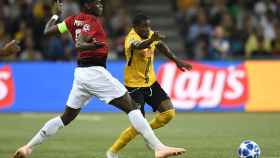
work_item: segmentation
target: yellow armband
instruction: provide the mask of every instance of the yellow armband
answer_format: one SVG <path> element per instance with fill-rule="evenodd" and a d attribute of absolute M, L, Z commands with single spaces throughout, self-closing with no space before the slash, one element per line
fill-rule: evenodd
<path fill-rule="evenodd" d="M 65 22 L 62 22 L 58 24 L 57 25 L 60 33 L 64 33 L 68 31 L 68 30 L 67 26 Z"/>

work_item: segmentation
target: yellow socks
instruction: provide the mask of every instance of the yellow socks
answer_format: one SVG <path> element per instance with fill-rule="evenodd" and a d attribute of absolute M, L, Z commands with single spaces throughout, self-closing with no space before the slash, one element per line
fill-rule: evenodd
<path fill-rule="evenodd" d="M 119 137 L 110 148 L 111 152 L 116 153 L 126 146 L 126 144 L 127 144 L 138 135 L 138 133 L 134 128 L 130 126 L 131 127 L 129 127 L 122 132 Z"/>
<path fill-rule="evenodd" d="M 151 122 L 150 120 L 150 125 L 152 129 L 157 129 L 162 127 L 168 123 L 171 119 L 175 117 L 175 109 L 171 109 L 161 113 L 157 113 L 155 117 Z"/>
<path fill-rule="evenodd" d="M 120 151 L 123 148 L 133 139 L 138 135 L 138 133 L 133 127 L 129 127 L 123 131 L 120 135 L 119 137 L 114 143 L 111 147 L 110 150 L 111 152 L 116 153 Z M 168 123 L 175 115 L 175 109 L 171 109 L 161 113 L 157 113 L 155 117 L 151 122 L 150 120 L 150 125 L 152 129 L 156 129 L 162 127 Z"/>

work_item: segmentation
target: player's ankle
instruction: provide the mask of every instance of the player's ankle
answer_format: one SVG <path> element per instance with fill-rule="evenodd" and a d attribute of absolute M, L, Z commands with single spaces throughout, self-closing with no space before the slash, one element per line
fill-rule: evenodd
<path fill-rule="evenodd" d="M 30 144 L 27 144 L 23 146 L 27 148 L 31 150 L 32 150 L 32 146 Z"/>
<path fill-rule="evenodd" d="M 111 148 L 106 151 L 114 154 L 117 154 L 119 152 L 114 150 L 112 150 Z"/>
<path fill-rule="evenodd" d="M 162 150 L 167 148 L 169 146 L 167 146 L 163 144 L 159 144 L 153 149 L 158 150 Z"/>

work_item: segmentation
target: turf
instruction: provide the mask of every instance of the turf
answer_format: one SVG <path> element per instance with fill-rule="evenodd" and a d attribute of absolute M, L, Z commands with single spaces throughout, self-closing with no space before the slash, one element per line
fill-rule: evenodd
<path fill-rule="evenodd" d="M 165 127 L 155 132 L 165 144 L 188 148 L 187 154 L 178 158 L 236 158 L 236 149 L 242 140 L 250 139 L 255 141 L 260 145 L 262 152 L 262 158 L 280 158 L 280 113 L 178 113 L 175 119 Z M 89 113 L 80 115 L 71 125 L 63 129 L 56 135 L 41 145 L 35 148 L 31 158 L 105 158 L 105 154 L 106 150 L 124 128 L 128 126 L 128 121 L 124 114 L 118 113 Z M 6 114 L 0 113 L 0 158 L 10 158 L 11 154 L 21 145 L 27 142 L 47 120 L 58 114 Z M 138 136 L 134 141 L 129 144 L 120 154 L 120 158 L 153 158 L 153 152 L 146 149 L 144 141 Z M 151 118 L 152 114 L 147 117 Z"/>

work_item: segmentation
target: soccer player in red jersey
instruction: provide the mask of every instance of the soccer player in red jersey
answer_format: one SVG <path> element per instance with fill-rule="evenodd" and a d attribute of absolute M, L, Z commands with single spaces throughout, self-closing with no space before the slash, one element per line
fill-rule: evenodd
<path fill-rule="evenodd" d="M 63 114 L 48 121 L 28 143 L 17 150 L 14 155 L 14 158 L 27 158 L 31 153 L 33 147 L 43 142 L 47 138 L 55 134 L 58 130 L 67 125 L 80 113 L 81 108 L 85 106 L 88 101 L 94 96 L 98 98 L 104 102 L 112 105 L 127 113 L 129 119 L 132 125 L 145 139 L 151 146 L 154 149 L 156 158 L 166 158 L 172 156 L 180 155 L 185 152 L 185 149 L 165 146 L 155 135 L 147 121 L 143 116 L 138 108 L 138 104 L 132 100 L 125 87 L 106 70 L 106 60 L 108 52 L 108 46 L 106 34 L 98 17 L 102 15 L 103 9 L 103 5 L 101 0 L 80 0 L 81 13 L 77 15 L 66 18 L 62 23 L 56 24 L 58 19 L 58 15 L 54 15 L 47 23 L 44 32 L 47 35 L 53 35 L 66 32 L 70 32 L 78 52 L 77 67 L 75 70 L 73 85 L 68 100 L 66 104 L 66 108 Z"/>
<path fill-rule="evenodd" d="M 5 44 L 3 48 L 0 48 L 0 56 L 7 56 L 12 54 L 13 53 L 19 52 L 20 51 L 20 47 L 19 46 L 15 40 L 13 40 L 11 41 L 6 44 Z"/>

